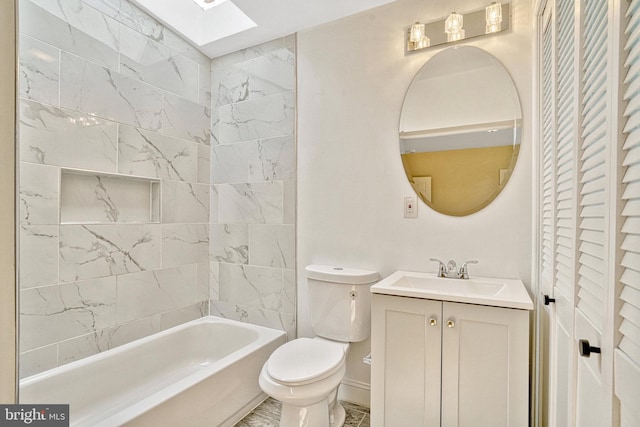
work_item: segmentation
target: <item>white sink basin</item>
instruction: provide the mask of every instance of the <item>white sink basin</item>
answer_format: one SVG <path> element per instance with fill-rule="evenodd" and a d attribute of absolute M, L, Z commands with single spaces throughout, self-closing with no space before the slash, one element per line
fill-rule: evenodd
<path fill-rule="evenodd" d="M 436 277 L 436 273 L 428 273 L 397 271 L 370 288 L 372 293 L 418 298 L 458 302 L 512 308 L 533 310 L 533 303 L 522 281 L 517 279 L 510 279 L 479 277 L 473 277 L 469 279 L 453 279 Z"/>

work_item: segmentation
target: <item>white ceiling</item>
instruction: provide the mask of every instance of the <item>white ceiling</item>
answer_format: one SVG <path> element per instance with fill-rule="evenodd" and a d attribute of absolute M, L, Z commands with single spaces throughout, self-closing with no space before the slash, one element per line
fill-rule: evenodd
<path fill-rule="evenodd" d="M 230 0 L 204 12 L 193 0 L 132 0 L 173 30 L 180 34 L 211 58 L 219 56 L 287 35 L 391 2 L 397 0 Z"/>

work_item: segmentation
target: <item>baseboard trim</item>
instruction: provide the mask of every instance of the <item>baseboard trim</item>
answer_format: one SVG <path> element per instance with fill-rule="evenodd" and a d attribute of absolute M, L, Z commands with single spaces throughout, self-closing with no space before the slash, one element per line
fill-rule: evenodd
<path fill-rule="evenodd" d="M 338 392 L 338 399 L 369 408 L 370 406 L 370 384 L 358 381 L 348 379 L 344 379 L 342 382 Z"/>

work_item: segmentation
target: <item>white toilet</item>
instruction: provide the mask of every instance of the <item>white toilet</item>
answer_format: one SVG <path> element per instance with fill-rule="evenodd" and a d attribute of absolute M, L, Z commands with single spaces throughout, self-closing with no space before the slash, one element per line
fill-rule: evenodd
<path fill-rule="evenodd" d="M 314 338 L 298 338 L 283 345 L 274 351 L 263 367 L 259 379 L 260 386 L 264 392 L 273 398 L 282 402 L 281 427 L 336 427 L 344 425 L 345 410 L 337 401 L 337 391 L 346 370 L 345 364 L 350 342 L 358 342 L 367 339 L 370 334 L 370 320 L 371 300 L 369 287 L 380 279 L 378 273 L 373 271 L 317 265 L 310 265 L 305 268 L 308 284 L 308 301 L 313 331 L 318 336 Z"/>

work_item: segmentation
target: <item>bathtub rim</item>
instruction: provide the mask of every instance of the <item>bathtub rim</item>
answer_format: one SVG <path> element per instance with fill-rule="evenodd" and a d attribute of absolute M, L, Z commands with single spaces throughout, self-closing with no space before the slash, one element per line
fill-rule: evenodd
<path fill-rule="evenodd" d="M 20 388 L 33 382 L 43 379 L 56 373 L 63 373 L 84 366 L 111 356 L 115 353 L 125 352 L 129 349 L 134 348 L 159 337 L 170 334 L 200 323 L 227 323 L 232 324 L 268 334 L 273 334 L 268 340 L 259 334 L 256 342 L 270 341 L 284 335 L 286 336 L 286 332 L 268 327 L 257 325 L 211 315 L 207 315 L 154 333 L 149 335 L 109 349 L 65 364 L 21 379 L 19 384 Z M 225 356 L 219 360 L 225 359 L 229 356 Z"/>
<path fill-rule="evenodd" d="M 116 412 L 98 420 L 90 416 L 85 416 L 78 420 L 73 421 L 72 426 L 81 426 L 90 425 L 96 427 L 103 427 L 123 424 L 162 404 L 193 386 L 205 380 L 217 372 L 229 367 L 235 362 L 241 361 L 249 357 L 256 350 L 275 341 L 288 339 L 284 331 L 211 315 L 207 315 L 157 332 L 153 334 L 87 357 L 25 378 L 20 381 L 20 388 L 45 380 L 50 377 L 67 373 L 73 370 L 93 364 L 144 345 L 159 338 L 177 333 L 190 327 L 201 324 L 217 323 L 228 324 L 257 332 L 256 338 L 250 342 L 222 357 L 207 367 L 191 374 L 162 389 L 155 391 L 136 402 Z"/>

